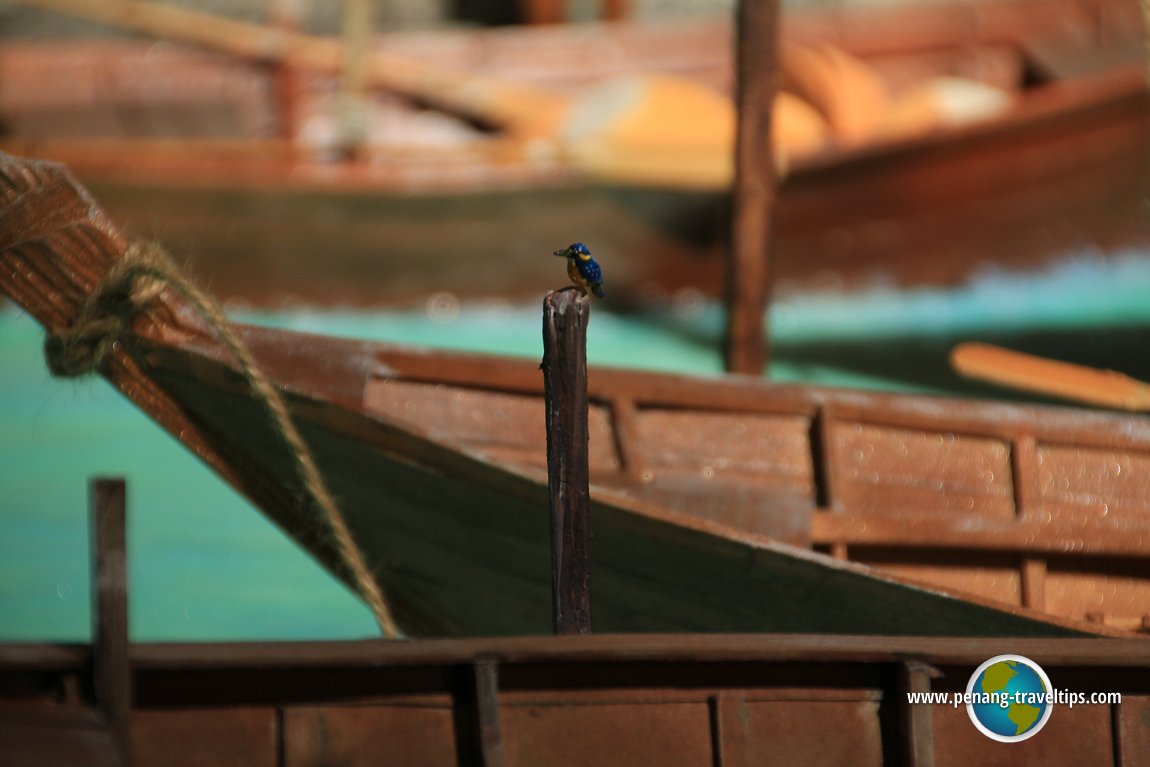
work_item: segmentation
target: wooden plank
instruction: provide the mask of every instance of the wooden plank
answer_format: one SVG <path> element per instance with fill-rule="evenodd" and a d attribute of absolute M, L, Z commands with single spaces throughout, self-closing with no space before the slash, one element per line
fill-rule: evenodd
<path fill-rule="evenodd" d="M 814 694 L 808 689 L 794 690 L 792 695 L 775 699 L 751 700 L 749 695 L 744 711 L 747 746 L 747 764 L 816 765 L 851 765 L 855 767 L 880 767 L 883 763 L 883 736 L 879 713 L 881 701 L 872 689 L 837 690 L 838 695 Z M 832 728 L 810 727 L 810 722 L 834 722 Z"/>
<path fill-rule="evenodd" d="M 1051 613 L 1075 617 L 1080 617 L 1090 613 L 1104 614 L 1108 621 L 1115 619 L 1135 627 L 1147 612 L 1150 601 L 1150 564 L 1145 561 L 1116 560 L 1111 562 L 1094 563 L 1090 568 L 1083 563 L 1052 560 L 1047 569 L 1044 587 L 1047 608 Z"/>
<path fill-rule="evenodd" d="M 365 404 L 373 412 L 439 440 L 447 440 L 519 466 L 543 469 L 546 463 L 546 417 L 542 392 L 526 394 L 476 388 L 477 380 L 472 379 L 470 387 L 392 379 L 378 379 L 366 389 Z M 592 403 L 588 415 L 589 437 L 589 465 L 592 472 L 614 472 L 620 469 L 621 460 L 613 425 L 618 424 L 616 408 Z M 533 370 L 532 377 L 538 379 L 538 370 Z"/>
<path fill-rule="evenodd" d="M 1039 494 L 1037 506 L 1041 511 L 1046 505 L 1078 507 L 1080 513 L 1096 517 L 1128 518 L 1133 521 L 1144 520 L 1150 511 L 1150 451 L 1092 448 L 1081 445 L 1062 445 L 1040 444 L 1036 451 L 1039 469 Z"/>
<path fill-rule="evenodd" d="M 138 709 L 133 712 L 132 733 L 132 762 L 135 767 L 294 767 L 294 762 L 280 763 L 279 715 L 274 707 L 211 707 Z"/>
<path fill-rule="evenodd" d="M 1027 766 L 1076 767 L 1083 765 L 1108 765 L 1114 763 L 1111 727 L 1110 707 L 1104 705 L 1058 706 L 1048 725 L 1036 736 L 1018 743 L 1003 744 L 986 737 L 972 725 L 965 707 L 936 705 L 928 707 L 933 716 L 935 747 L 935 766 L 940 767 L 965 767 L 973 764 L 1003 767 Z M 1039 661 L 1048 672 L 1049 668 Z"/>
<path fill-rule="evenodd" d="M 406 767 L 456 767 L 460 764 L 453 739 L 452 705 L 447 695 L 432 701 L 407 701 L 330 703 L 287 707 L 283 713 L 283 763 L 271 763 L 276 767 L 368 767 L 381 764 L 402 764 Z"/>
<path fill-rule="evenodd" d="M 1150 696 L 1142 695 L 1124 695 L 1121 703 L 1113 707 L 1116 767 L 1150 767 Z"/>
<path fill-rule="evenodd" d="M 776 196 L 775 166 L 771 136 L 772 106 L 777 85 L 778 0 L 739 0 L 736 12 L 736 101 L 738 114 L 736 131 L 734 197 L 731 224 L 731 241 L 726 279 L 727 322 L 725 348 L 725 364 L 728 371 L 760 376 L 768 359 L 768 337 L 765 329 L 767 304 L 769 300 L 775 200 Z"/>
<path fill-rule="evenodd" d="M 1013 520 L 1014 514 L 1008 450 L 1003 441 L 948 433 L 938 433 L 839 421 L 833 428 L 834 459 L 839 470 L 837 490 L 843 506 L 857 512 L 893 509 L 910 511 L 929 510 L 971 511 L 979 515 Z"/>
<path fill-rule="evenodd" d="M 725 691 L 713 695 L 709 702 L 710 708 L 713 761 L 714 767 L 750 767 L 751 761 L 748 752 L 747 713 L 747 704 L 746 693 L 742 691 Z"/>
<path fill-rule="evenodd" d="M 822 512 L 815 514 L 812 526 L 812 539 L 815 543 L 861 545 L 877 547 L 969 550 L 980 549 L 984 552 L 1007 551 L 1040 555 L 1072 552 L 1078 556 L 1093 555 L 1104 557 L 1143 557 L 1147 554 L 1150 532 L 1147 525 L 1095 523 L 1092 527 L 1089 541 L 1082 538 L 1081 518 L 1060 510 L 1051 513 L 1051 520 L 1018 522 L 966 514 L 927 513 L 923 511 L 862 512 L 851 510 L 844 514 Z"/>
<path fill-rule="evenodd" d="M 93 598 L 93 679 L 96 700 L 112 729 L 117 748 L 125 764 L 130 760 L 132 685 L 129 650 L 127 559 L 125 514 L 126 484 L 123 478 L 96 478 L 90 484 L 90 521 L 94 593 Z"/>
<path fill-rule="evenodd" d="M 1059 690 L 1123 692 L 1124 704 L 1059 706 L 1048 730 L 1031 741 L 1006 747 L 978 734 L 962 708 L 938 705 L 900 711 L 907 691 L 959 691 L 976 665 L 1001 651 L 1003 639 L 803 636 L 589 636 L 439 641 L 140 646 L 135 665 L 142 695 L 134 736 L 148 744 L 140 764 L 308 767 L 399 763 L 422 767 L 556 764 L 604 767 L 649 764 L 689 767 L 741 767 L 754 764 L 846 764 L 874 767 L 883 764 L 940 764 L 1144 765 L 1150 731 L 1150 673 L 1146 640 L 1010 640 L 1011 649 L 1042 664 Z M 29 678 L 27 665 L 8 666 L 0 656 L 0 740 L 13 724 L 41 721 L 58 714 L 60 739 L 85 732 L 85 721 L 51 699 L 37 700 L 21 708 L 12 695 L 13 677 Z M 37 754 L 67 754 L 64 748 L 44 747 Z M 58 664 L 58 653 L 43 652 L 43 661 Z M 63 764 L 62 759 L 17 764 Z M 898 715 L 911 719 L 900 731 Z M 933 668 L 946 672 L 932 683 Z M 42 728 L 41 741 L 55 731 Z"/>
<path fill-rule="evenodd" d="M 667 660 L 782 662 L 899 662 L 911 656 L 937 666 L 975 666 L 1001 652 L 1002 638 L 992 637 L 717 634 L 675 634 L 591 635 L 556 637 L 535 636 L 456 639 L 430 639 L 400 643 L 377 640 L 358 641 L 184 644 L 172 643 L 134 644 L 133 663 L 139 673 L 154 673 L 177 668 L 195 671 L 202 669 L 322 670 L 336 668 L 364 668 L 383 664 L 398 667 L 468 664 L 478 657 L 496 656 L 505 664 L 626 661 L 633 662 Z M 1046 666 L 1144 668 L 1150 645 L 1146 638 L 1031 638 L 1015 636 L 1009 640 L 1013 651 Z M 59 647 L 35 645 L 0 645 L 0 664 L 17 669 L 61 668 L 62 659 Z M 81 670 L 88 656 L 77 649 L 70 666 Z"/>
<path fill-rule="evenodd" d="M 723 412 L 760 413 L 814 417 L 819 408 L 833 408 L 831 424 L 838 428 L 839 422 L 850 422 L 882 428 L 981 438 L 1008 442 L 1030 435 L 1044 445 L 1065 444 L 1150 453 L 1150 418 L 1045 406 L 849 391 L 782 384 L 770 385 L 744 378 L 712 379 L 597 367 L 589 372 L 590 399 L 607 401 L 620 396 L 632 398 L 640 409 L 661 406 Z M 415 351 L 381 345 L 375 347 L 378 380 L 395 378 L 538 394 L 541 388 L 535 366 L 525 361 L 478 354 Z M 247 327 L 252 335 L 277 336 L 281 332 Z"/>
<path fill-rule="evenodd" d="M 659 765 L 663 767 L 711 767 L 711 742 L 706 699 L 693 702 L 648 700 L 644 701 L 584 701 L 567 706 L 560 695 L 548 702 L 505 705 L 503 711 L 508 743 L 508 764 L 517 767 L 534 767 L 538 765 L 563 765 L 567 767 L 633 767 L 637 765 Z"/>
<path fill-rule="evenodd" d="M 88 709 L 75 706 L 47 706 L 42 703 L 28 707 L 19 707 L 7 701 L 0 708 L 0 762 L 6 767 L 40 767 L 74 765 L 88 767 L 121 767 L 125 765 L 114 734 L 98 714 Z"/>

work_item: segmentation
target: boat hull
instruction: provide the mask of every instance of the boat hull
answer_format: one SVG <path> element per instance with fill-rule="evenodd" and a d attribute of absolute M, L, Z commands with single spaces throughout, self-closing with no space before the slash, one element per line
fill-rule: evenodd
<path fill-rule="evenodd" d="M 671 296 L 680 290 L 720 297 L 724 280 L 730 203 L 724 194 L 602 185 L 563 174 L 495 185 L 482 190 L 405 191 L 368 172 L 332 183 L 293 181 L 290 166 L 250 179 L 188 178 L 177 167 L 152 174 L 102 172 L 79 163 L 75 170 L 114 217 L 138 235 L 162 239 L 175 252 L 185 253 L 190 270 L 226 299 L 271 306 L 295 303 L 371 305 L 417 302 L 445 292 L 461 299 L 535 297 L 562 280 L 549 254 L 567 241 L 586 241 L 604 264 L 612 298 L 625 302 Z M 1121 254 L 1150 241 L 1150 223 L 1141 206 L 1150 188 L 1150 94 L 1137 72 L 1097 83 L 1091 97 L 1074 108 L 1034 108 L 1009 124 L 981 126 L 797 168 L 784 180 L 779 193 L 772 279 L 778 293 L 956 285 L 990 269 L 1026 271 L 1075 256 Z"/>

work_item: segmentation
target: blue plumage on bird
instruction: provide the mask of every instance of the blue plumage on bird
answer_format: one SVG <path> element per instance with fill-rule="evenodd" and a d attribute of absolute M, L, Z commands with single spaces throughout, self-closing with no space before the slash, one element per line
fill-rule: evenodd
<path fill-rule="evenodd" d="M 554 255 L 567 257 L 568 274 L 573 284 L 581 290 L 584 295 L 589 291 L 600 298 L 604 297 L 602 268 L 592 256 L 590 250 L 581 242 L 576 242 L 562 250 L 555 251 Z"/>

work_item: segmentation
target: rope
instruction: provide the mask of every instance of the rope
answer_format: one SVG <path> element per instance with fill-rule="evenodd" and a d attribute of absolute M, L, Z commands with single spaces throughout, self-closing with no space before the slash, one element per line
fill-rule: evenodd
<path fill-rule="evenodd" d="M 399 631 L 380 587 L 372 576 L 343 516 L 325 484 L 310 451 L 293 423 L 283 399 L 259 368 L 250 353 L 232 329 L 219 306 L 178 271 L 158 245 L 138 242 L 131 245 L 97 288 L 82 304 L 71 327 L 48 335 L 45 344 L 45 356 L 50 369 L 56 376 L 75 377 L 95 371 L 127 330 L 135 317 L 166 288 L 172 288 L 201 314 L 239 362 L 250 386 L 263 402 L 280 434 L 295 459 L 296 468 L 308 494 L 320 511 L 335 539 L 340 557 L 352 575 L 358 592 L 367 601 L 384 636 L 397 639 Z"/>

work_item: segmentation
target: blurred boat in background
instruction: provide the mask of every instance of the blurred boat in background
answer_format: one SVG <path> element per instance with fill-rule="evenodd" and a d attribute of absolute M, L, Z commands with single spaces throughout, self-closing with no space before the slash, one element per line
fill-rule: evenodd
<path fill-rule="evenodd" d="M 8 43 L 0 53 L 0 116 L 5 150 L 65 161 L 134 235 L 161 239 L 222 297 L 259 305 L 399 303 L 448 292 L 459 298 L 537 296 L 554 276 L 549 253 L 569 241 L 584 240 L 606 264 L 610 296 L 624 305 L 688 289 L 718 296 L 723 278 L 733 117 L 730 22 L 691 20 L 382 35 L 373 50 L 427 75 L 402 94 L 380 89 L 371 96 L 365 143 L 352 159 L 344 151 L 337 78 L 294 64 L 276 65 L 156 43 L 118 40 Z M 796 11 L 786 14 L 775 137 L 781 170 L 774 281 L 779 291 L 958 283 L 990 265 L 1024 269 L 1086 249 L 1106 253 L 1150 240 L 1143 200 L 1150 189 L 1150 109 L 1138 4 L 1116 0 L 1014 0 L 896 10 Z M 467 84 L 493 88 L 487 115 L 468 95 Z M 538 111 L 540 123 L 520 132 L 499 124 L 509 113 L 530 124 Z"/>
<path fill-rule="evenodd" d="M 1076 632 L 1118 633 L 1144 627 L 1150 556 L 1150 419 L 1063 409 L 777 385 L 749 378 L 698 378 L 595 368 L 590 377 L 590 458 L 595 538 L 596 625 L 598 630 L 812 631 L 891 634 L 1052 635 Z M 368 560 L 407 630 L 420 634 L 546 633 L 549 619 L 543 409 L 535 363 L 230 325 L 283 395 Z M 140 313 L 107 342 L 90 337 L 107 354 L 95 363 L 107 379 L 334 572 L 342 572 L 333 544 L 313 513 L 292 455 L 229 345 L 184 290 L 151 291 Z M 53 334 L 80 330 L 82 307 L 124 305 L 90 297 L 118 268 L 130 241 L 59 166 L 6 157 L 0 167 L 5 204 L 0 221 L 0 287 Z"/>

